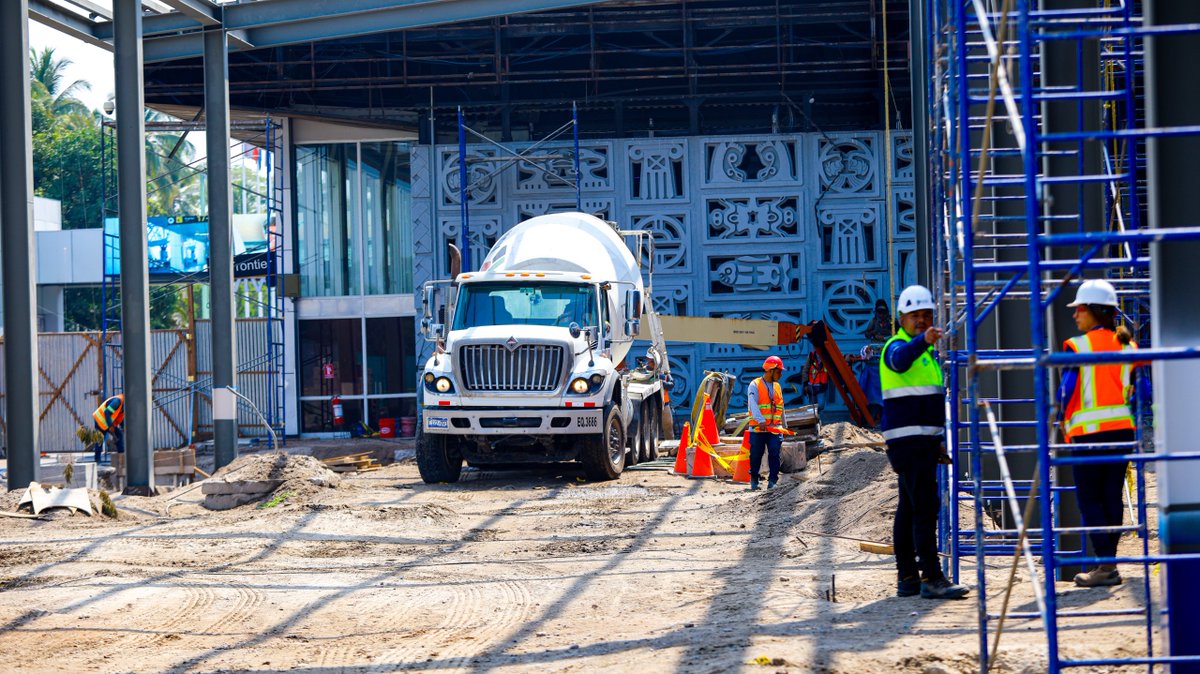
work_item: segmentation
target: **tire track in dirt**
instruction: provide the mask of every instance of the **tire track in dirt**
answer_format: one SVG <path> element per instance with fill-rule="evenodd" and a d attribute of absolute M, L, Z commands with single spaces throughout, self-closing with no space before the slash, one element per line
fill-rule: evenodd
<path fill-rule="evenodd" d="M 439 671 L 459 672 L 469 670 L 473 660 L 486 653 L 504 649 L 503 641 L 511 635 L 531 616 L 533 605 L 528 587 L 525 583 L 513 580 L 491 581 L 471 579 L 463 583 L 448 587 L 453 594 L 445 617 L 438 625 L 411 641 L 404 647 L 386 652 L 380 657 L 377 671 L 386 671 L 390 668 L 419 668 L 427 666 L 422 657 L 432 657 Z"/>
<path fill-rule="evenodd" d="M 226 586 L 234 591 L 235 595 L 232 608 L 220 614 L 217 618 L 200 629 L 196 634 L 204 634 L 212 636 L 221 636 L 221 632 L 230 627 L 235 628 L 245 625 L 250 626 L 252 621 L 258 616 L 258 609 L 266 599 L 266 595 L 255 587 L 239 581 L 226 581 Z M 258 626 L 254 625 L 252 631 L 256 631 Z"/>
<path fill-rule="evenodd" d="M 143 594 L 118 611 L 117 616 L 107 622 L 116 626 L 115 637 L 96 648 L 90 648 L 86 653 L 80 654 L 88 664 L 88 669 L 105 667 L 105 663 L 118 660 L 120 654 L 167 643 L 177 637 L 177 632 L 191 632 L 188 627 L 197 616 L 208 609 L 216 601 L 217 595 L 204 585 L 181 584 L 177 586 L 149 585 L 150 595 Z M 182 601 L 171 601 L 182 596 Z"/>

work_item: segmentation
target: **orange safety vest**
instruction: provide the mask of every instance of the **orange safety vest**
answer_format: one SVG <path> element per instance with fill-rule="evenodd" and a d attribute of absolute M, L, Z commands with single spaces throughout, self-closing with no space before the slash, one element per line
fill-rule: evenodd
<path fill-rule="evenodd" d="M 1131 383 L 1130 374 L 1134 363 L 1116 363 L 1080 366 L 1076 387 L 1064 410 L 1064 429 L 1068 439 L 1082 435 L 1115 430 L 1133 430 L 1135 426 L 1134 418 L 1127 402 L 1126 392 Z M 1064 342 L 1064 348 L 1079 353 L 1117 351 L 1136 348 L 1136 344 L 1122 345 L 1118 340 L 1115 332 L 1106 328 L 1098 328 Z"/>
<path fill-rule="evenodd" d="M 777 381 L 773 385 L 773 391 L 769 394 L 765 381 L 760 377 L 752 381 L 758 391 L 758 398 L 757 405 L 768 426 L 781 427 L 783 420 L 783 409 L 784 405 L 781 387 Z M 754 401 L 749 401 L 749 405 L 753 405 Z"/>
<path fill-rule="evenodd" d="M 809 371 L 809 383 L 812 385 L 824 385 L 828 383 L 828 374 L 825 368 L 821 362 L 819 360 L 814 361 Z"/>
<path fill-rule="evenodd" d="M 107 431 L 114 427 L 121 425 L 124 418 L 124 412 L 123 408 L 124 398 L 123 394 L 119 394 L 106 399 L 93 413 L 93 418 L 98 429 L 102 431 Z"/>

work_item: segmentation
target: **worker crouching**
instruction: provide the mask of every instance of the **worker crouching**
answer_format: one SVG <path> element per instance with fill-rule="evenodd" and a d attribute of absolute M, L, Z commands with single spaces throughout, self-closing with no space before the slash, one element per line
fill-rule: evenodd
<path fill-rule="evenodd" d="M 961 598 L 970 591 L 966 586 L 951 583 L 943 574 L 938 555 L 936 534 L 940 502 L 936 468 L 944 456 L 943 430 L 945 414 L 943 374 L 934 346 L 944 333 L 933 325 L 933 298 L 928 288 L 914 284 L 901 293 L 898 303 L 900 330 L 885 343 L 880 361 L 880 375 L 883 403 L 882 428 L 890 464 L 898 476 L 898 500 L 893 529 L 893 540 L 898 576 L 897 596 L 920 595 L 927 598 Z"/>
<path fill-rule="evenodd" d="M 124 453 L 123 431 L 124 411 L 124 397 L 122 393 L 105 399 L 92 414 L 96 429 L 105 435 L 94 451 L 95 462 L 99 465 L 103 449 L 111 437 L 113 444 L 113 452 Z"/>
<path fill-rule="evenodd" d="M 781 430 L 785 425 L 783 396 L 779 381 L 785 368 L 781 359 L 776 356 L 770 356 L 763 363 L 763 376 L 753 379 L 747 390 L 748 411 L 752 419 L 752 426 L 750 434 L 750 490 L 758 490 L 760 478 L 759 472 L 764 452 L 768 460 L 768 489 L 776 486 L 780 469 L 780 459 L 782 439 Z"/>

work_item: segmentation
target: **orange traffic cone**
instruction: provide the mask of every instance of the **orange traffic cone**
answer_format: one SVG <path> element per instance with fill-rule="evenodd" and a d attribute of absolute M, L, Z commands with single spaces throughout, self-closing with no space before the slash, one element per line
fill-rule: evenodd
<path fill-rule="evenodd" d="M 749 430 L 744 432 L 739 455 L 733 459 L 734 465 L 734 469 L 732 478 L 734 482 L 746 483 L 750 482 L 749 464 Z"/>
<path fill-rule="evenodd" d="M 692 470 L 689 477 L 694 478 L 711 478 L 715 476 L 711 458 L 708 452 L 703 449 L 699 443 L 695 446 L 692 466 Z"/>
<path fill-rule="evenodd" d="M 687 450 L 690 445 L 690 424 L 685 422 L 681 435 L 675 463 L 672 473 L 678 475 L 682 475 L 686 476 L 688 473 Z"/>
<path fill-rule="evenodd" d="M 703 437 L 712 445 L 720 444 L 720 440 L 714 414 L 714 411 L 708 394 L 706 393 L 704 399 L 704 406 L 701 417 L 700 428 Z"/>

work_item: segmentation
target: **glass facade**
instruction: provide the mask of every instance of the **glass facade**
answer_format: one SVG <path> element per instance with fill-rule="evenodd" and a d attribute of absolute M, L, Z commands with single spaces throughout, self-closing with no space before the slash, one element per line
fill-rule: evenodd
<path fill-rule="evenodd" d="M 410 152 L 406 141 L 305 144 L 294 146 L 297 269 L 300 277 L 301 301 L 310 300 L 413 294 Z M 379 316 L 341 308 L 361 305 L 325 303 L 315 317 L 297 321 L 301 433 L 340 432 L 379 428 L 379 419 L 408 417 L 416 414 L 416 366 L 415 325 L 413 316 Z M 341 397 L 344 424 L 334 425 L 332 397 Z"/>
<path fill-rule="evenodd" d="M 354 143 L 295 146 L 295 180 L 298 265 L 301 281 L 301 294 L 306 297 L 360 295 L 360 274 L 354 242 L 358 239 L 359 203 L 358 146 Z"/>

